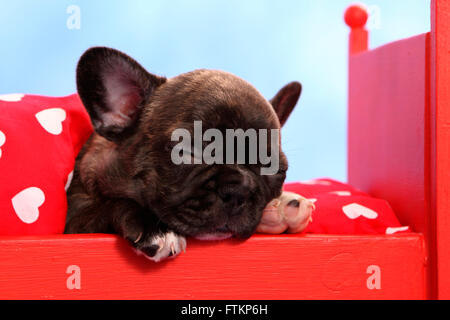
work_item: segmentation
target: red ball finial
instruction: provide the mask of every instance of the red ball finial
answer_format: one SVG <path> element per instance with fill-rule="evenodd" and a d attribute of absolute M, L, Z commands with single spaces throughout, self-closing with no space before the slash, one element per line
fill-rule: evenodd
<path fill-rule="evenodd" d="M 359 28 L 363 28 L 367 22 L 367 21 L 369 17 L 368 13 L 366 9 L 363 5 L 359 5 L 357 4 L 351 6 L 346 10 L 344 18 L 346 23 L 350 28 L 354 29 Z"/>

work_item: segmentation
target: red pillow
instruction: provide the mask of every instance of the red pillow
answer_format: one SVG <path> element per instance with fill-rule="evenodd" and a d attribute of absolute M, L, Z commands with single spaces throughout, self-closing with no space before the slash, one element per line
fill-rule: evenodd
<path fill-rule="evenodd" d="M 390 234 L 411 232 L 409 227 L 401 225 L 392 209 L 387 201 L 374 198 L 346 184 L 329 179 L 317 179 L 298 183 L 289 183 L 284 186 L 284 190 L 296 193 L 314 202 L 316 208 L 312 215 L 313 220 L 304 231 L 305 233 L 322 234 L 357 235 L 366 234 Z"/>
<path fill-rule="evenodd" d="M 37 235 L 62 233 L 64 229 L 67 205 L 66 200 L 65 187 L 69 184 L 74 165 L 75 158 L 81 147 L 92 132 L 89 116 L 85 110 L 77 94 L 65 97 L 57 98 L 18 94 L 0 95 L 0 175 L 1 179 L 0 188 L 0 235 Z"/>
<path fill-rule="evenodd" d="M 0 235 L 37 235 L 62 233 L 64 229 L 67 206 L 65 191 L 69 185 L 76 155 L 93 131 L 89 117 L 77 94 L 58 98 L 18 94 L 0 95 L 0 220 Z M 400 225 L 388 203 L 383 200 L 371 198 L 366 194 L 341 183 L 331 180 L 323 179 L 307 182 L 286 184 L 284 189 L 314 200 L 317 208 L 313 215 L 313 221 L 304 232 L 311 233 L 338 234 L 372 234 L 406 232 L 410 229 Z"/>

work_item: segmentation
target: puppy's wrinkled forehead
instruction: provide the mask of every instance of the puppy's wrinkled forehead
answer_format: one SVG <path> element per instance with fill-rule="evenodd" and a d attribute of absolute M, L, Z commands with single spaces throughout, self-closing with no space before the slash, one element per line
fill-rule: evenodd
<path fill-rule="evenodd" d="M 236 127 L 244 126 L 269 127 L 275 129 L 281 127 L 278 118 L 271 104 L 261 95 L 259 91 L 246 81 L 232 74 L 226 72 L 213 70 L 197 70 L 169 79 L 157 89 L 151 102 L 153 115 L 166 116 L 178 122 L 190 122 L 196 120 L 201 120 L 218 125 L 226 119 L 229 125 Z"/>

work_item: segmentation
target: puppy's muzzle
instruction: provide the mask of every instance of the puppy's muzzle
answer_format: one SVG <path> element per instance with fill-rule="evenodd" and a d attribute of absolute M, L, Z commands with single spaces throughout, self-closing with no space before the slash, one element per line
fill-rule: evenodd
<path fill-rule="evenodd" d="M 240 209 L 250 198 L 253 191 L 252 190 L 254 187 L 252 181 L 247 173 L 237 172 L 233 174 L 226 174 L 222 175 L 220 181 L 218 189 L 218 195 L 226 206 L 231 209 L 231 214 L 238 214 L 237 210 L 233 210 L 234 209 Z"/>

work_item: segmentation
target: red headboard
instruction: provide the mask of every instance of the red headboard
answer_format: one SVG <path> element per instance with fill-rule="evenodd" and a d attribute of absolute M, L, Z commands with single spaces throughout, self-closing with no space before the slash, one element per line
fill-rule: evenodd
<path fill-rule="evenodd" d="M 413 230 L 425 234 L 429 252 L 428 275 L 430 285 L 429 294 L 431 298 L 450 298 L 450 247 L 450 203 L 450 54 L 450 2 L 443 0 L 432 0 L 432 29 L 430 33 L 403 40 L 372 50 L 368 50 L 368 33 L 365 27 L 368 15 L 362 7 L 354 6 L 347 10 L 345 20 L 352 30 L 350 36 L 349 81 L 348 159 L 348 179 L 351 184 L 375 196 L 388 200 L 403 223 L 411 226 Z"/>

